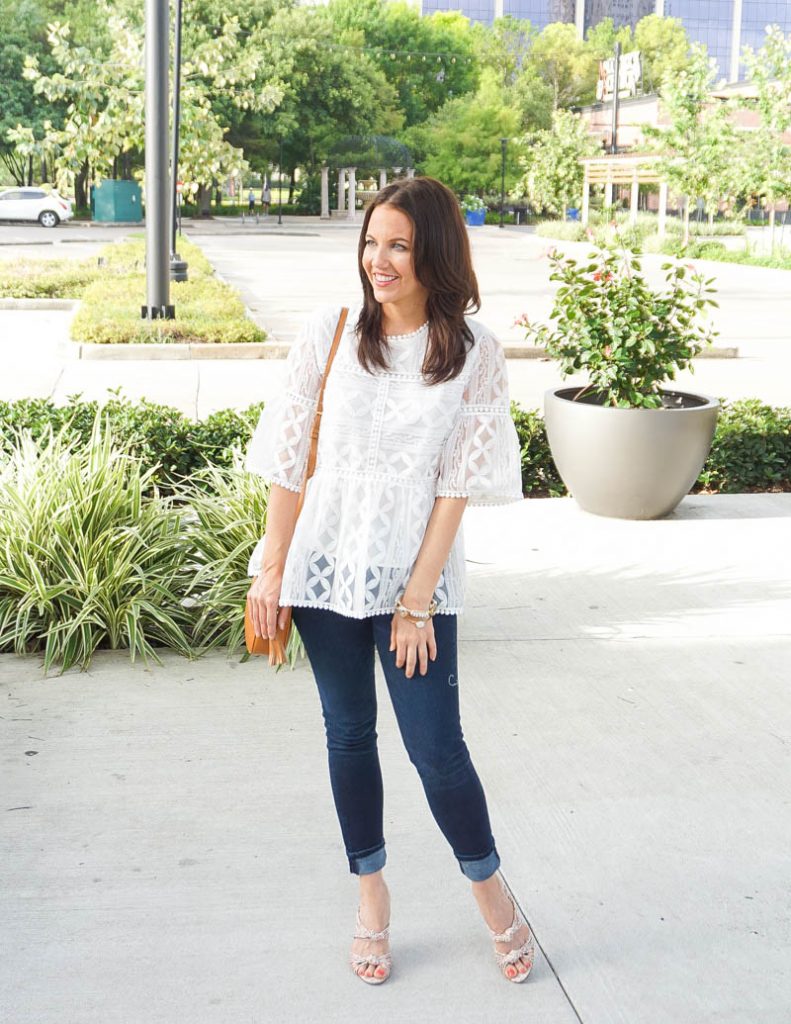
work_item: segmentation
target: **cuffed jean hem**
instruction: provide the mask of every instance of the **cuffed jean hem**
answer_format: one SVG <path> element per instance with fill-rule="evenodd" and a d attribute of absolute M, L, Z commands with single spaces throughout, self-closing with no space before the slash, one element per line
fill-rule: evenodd
<path fill-rule="evenodd" d="M 357 856 L 349 857 L 349 865 L 351 873 L 360 874 L 366 874 L 375 872 L 382 869 L 386 862 L 386 853 L 385 846 L 383 845 L 374 851 L 361 856 Z"/>
<path fill-rule="evenodd" d="M 496 848 L 483 858 L 475 859 L 474 860 L 457 858 L 461 870 L 464 875 L 474 881 L 483 881 L 490 877 L 499 868 L 501 861 Z"/>

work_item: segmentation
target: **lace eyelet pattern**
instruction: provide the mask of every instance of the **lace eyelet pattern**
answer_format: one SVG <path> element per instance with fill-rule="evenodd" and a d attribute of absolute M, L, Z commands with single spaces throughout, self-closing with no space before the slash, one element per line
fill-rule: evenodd
<path fill-rule="evenodd" d="M 281 587 L 281 605 L 325 607 L 359 619 L 391 611 L 407 584 L 437 496 L 466 496 L 470 505 L 490 505 L 522 500 L 520 445 L 511 413 L 504 351 L 499 341 L 476 320 L 466 320 L 475 341 L 457 378 L 430 386 L 420 373 L 430 330 L 428 322 L 408 334 L 388 336 L 399 343 L 392 348 L 392 368 L 368 374 L 359 362 L 355 329 L 358 307 L 351 310 L 325 389 L 316 464 L 288 551 Z M 307 320 L 288 354 L 282 386 L 263 409 L 246 454 L 245 469 L 291 490 L 300 491 L 307 461 L 317 398 L 339 310 L 328 306 Z M 463 610 L 466 575 L 462 530 L 458 531 L 436 589 L 439 613 Z M 248 563 L 248 575 L 259 574 L 261 542 Z"/>

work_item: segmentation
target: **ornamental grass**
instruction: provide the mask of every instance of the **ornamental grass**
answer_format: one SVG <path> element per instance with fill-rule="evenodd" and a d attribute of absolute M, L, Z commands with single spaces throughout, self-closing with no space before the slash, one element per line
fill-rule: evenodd
<path fill-rule="evenodd" d="M 219 647 L 234 651 L 244 646 L 244 628 L 243 613 L 247 591 L 253 579 L 246 574 L 252 549 L 265 530 L 269 484 L 244 468 L 244 454 L 234 448 L 231 466 L 206 465 L 181 485 L 181 496 L 190 510 L 187 528 L 190 552 L 189 578 L 185 591 L 188 601 L 195 611 L 193 634 L 195 644 L 203 652 Z M 286 653 L 288 666 L 292 668 L 305 651 L 296 628 L 292 626 Z M 243 661 L 250 657 L 245 650 Z"/>
<path fill-rule="evenodd" d="M 145 494 L 151 470 L 143 471 L 139 461 L 118 448 L 98 416 L 88 445 L 51 430 L 37 443 L 28 431 L 20 430 L 15 447 L 0 469 L 0 651 L 21 654 L 43 652 L 45 675 L 56 662 L 61 665 L 61 674 L 75 664 L 87 670 L 96 649 L 129 649 L 132 661 L 140 654 L 147 665 L 149 656 L 161 664 L 154 646 L 164 646 L 192 658 L 191 613 L 181 602 L 188 547 L 181 510 L 168 498 Z"/>

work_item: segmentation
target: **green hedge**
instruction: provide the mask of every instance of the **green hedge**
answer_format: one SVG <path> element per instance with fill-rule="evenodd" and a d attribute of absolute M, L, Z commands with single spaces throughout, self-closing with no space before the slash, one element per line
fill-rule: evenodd
<path fill-rule="evenodd" d="M 244 306 L 237 291 L 214 276 L 211 265 L 198 247 L 185 239 L 179 239 L 179 253 L 189 264 L 189 281 L 171 283 L 171 300 L 177 310 L 174 320 L 143 321 L 139 312 L 145 301 L 145 238 L 134 238 L 105 247 L 100 254 L 105 263 L 98 278 L 84 290 L 80 308 L 72 321 L 70 330 L 72 339 L 100 344 L 117 343 L 170 343 L 191 341 L 215 343 L 262 341 L 267 335 L 246 314 Z"/>
<path fill-rule="evenodd" d="M 667 255 L 689 258 L 694 258 L 774 269 L 791 270 L 791 252 L 787 249 L 777 249 L 774 255 L 761 255 L 741 250 L 728 249 L 723 243 L 715 240 L 698 242 L 692 241 L 685 248 L 679 238 L 674 237 L 661 240 L 657 238 L 650 239 L 645 251 L 660 252 Z"/>
<path fill-rule="evenodd" d="M 159 465 L 150 479 L 165 493 L 177 495 L 182 481 L 190 479 L 202 466 L 230 467 L 235 449 L 245 451 L 263 405 L 260 401 L 243 410 L 224 409 L 196 422 L 174 408 L 144 400 L 136 404 L 120 396 L 120 387 L 103 407 L 118 441 L 131 444 L 131 451 L 142 459 L 145 469 Z M 734 402 L 723 399 L 711 452 L 691 492 L 730 493 L 761 491 L 791 491 L 791 407 L 770 407 L 753 398 Z M 28 428 L 34 437 L 40 437 L 50 423 L 56 430 L 63 427 L 87 443 L 99 403 L 82 400 L 80 394 L 71 396 L 66 404 L 58 407 L 45 399 L 24 399 L 13 402 L 0 402 L 0 455 L 10 452 L 14 428 Z M 523 493 L 529 497 L 554 497 L 568 494 L 552 459 L 542 417 L 537 410 L 526 410 L 513 401 L 511 410 L 521 447 Z"/>
<path fill-rule="evenodd" d="M 189 281 L 171 283 L 171 299 L 176 309 L 176 319 L 145 322 L 140 315 L 146 293 L 145 264 L 146 249 L 144 236 L 136 234 L 123 241 L 104 246 L 96 259 L 43 261 L 30 260 L 0 266 L 0 297 L 52 297 L 81 299 L 81 306 L 72 321 L 70 330 L 72 339 L 100 344 L 120 343 L 201 342 L 222 344 L 232 342 L 257 342 L 266 339 L 266 333 L 247 317 L 244 305 L 237 291 L 216 277 L 210 264 L 198 246 L 185 239 L 179 239 L 179 253 L 189 263 Z"/>
<path fill-rule="evenodd" d="M 214 648 L 240 653 L 244 661 L 243 612 L 249 581 L 246 568 L 252 547 L 265 529 L 269 488 L 257 474 L 245 472 L 243 456 L 261 409 L 261 402 L 241 412 L 225 410 L 197 423 L 172 408 L 144 401 L 136 405 L 120 398 L 117 390 L 102 410 L 76 395 L 62 408 L 36 398 L 0 404 L 0 549 L 4 553 L 0 580 L 0 653 L 43 654 L 45 675 L 51 666 L 88 668 L 96 649 L 127 650 L 133 662 L 137 656 L 162 662 L 156 650 L 165 648 L 192 659 Z M 791 409 L 774 409 L 750 399 L 724 406 L 711 455 L 695 488 L 722 491 L 791 490 Z M 566 494 L 552 461 L 540 415 L 513 404 L 512 411 L 522 450 L 523 489 L 528 497 Z M 304 653 L 297 629 L 293 629 L 287 653 L 291 667 Z"/>
<path fill-rule="evenodd" d="M 79 298 L 100 273 L 95 259 L 81 260 L 60 259 L 56 260 L 5 260 L 0 263 L 0 298 Z"/>

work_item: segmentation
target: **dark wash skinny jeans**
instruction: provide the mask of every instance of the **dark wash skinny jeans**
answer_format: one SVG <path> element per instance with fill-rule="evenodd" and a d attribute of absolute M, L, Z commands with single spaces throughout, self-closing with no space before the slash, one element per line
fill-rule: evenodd
<path fill-rule="evenodd" d="M 294 606 L 292 619 L 303 641 L 319 692 L 325 726 L 331 787 L 351 873 L 364 874 L 380 870 L 387 860 L 383 830 L 383 784 L 377 748 L 377 706 L 374 669 L 377 649 L 401 734 L 409 757 L 419 773 L 432 814 L 451 847 L 464 876 L 481 882 L 498 870 L 500 860 L 491 831 L 485 795 L 468 750 L 460 724 L 457 661 L 457 616 L 441 613 L 432 618 L 437 646 L 437 661 L 429 659 L 427 675 L 421 675 L 417 664 L 412 678 L 407 678 L 404 667 L 395 667 L 396 651 L 389 651 L 392 614 L 357 619 L 326 609 Z"/>

